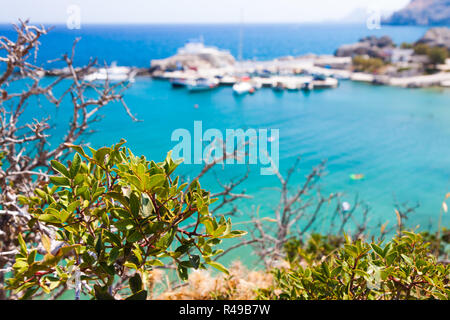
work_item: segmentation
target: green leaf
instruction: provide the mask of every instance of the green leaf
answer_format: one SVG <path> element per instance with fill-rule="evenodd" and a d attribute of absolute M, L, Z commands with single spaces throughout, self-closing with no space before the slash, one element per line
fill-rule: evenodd
<path fill-rule="evenodd" d="M 369 278 L 368 272 L 367 274 L 365 271 L 359 269 L 355 269 L 354 271 L 357 275 L 367 278 Z"/>
<path fill-rule="evenodd" d="M 97 239 L 95 245 L 95 250 L 98 256 L 100 256 L 101 252 L 103 249 L 104 248 L 102 238 L 102 232 L 100 232 L 97 237 Z"/>
<path fill-rule="evenodd" d="M 111 151 L 111 149 L 107 147 L 103 147 L 99 149 L 98 149 L 95 154 L 95 158 L 97 162 L 103 165 L 105 157 L 108 153 L 109 155 Z"/>
<path fill-rule="evenodd" d="M 226 268 L 221 264 L 217 262 L 210 259 L 205 259 L 205 262 L 209 265 L 220 271 L 225 273 L 225 274 L 229 275 L 229 272 L 227 268 Z"/>
<path fill-rule="evenodd" d="M 126 298 L 125 300 L 146 300 L 147 296 L 147 292 L 146 290 L 142 290 Z"/>
<path fill-rule="evenodd" d="M 104 230 L 103 232 L 110 242 L 111 243 L 116 245 L 120 247 L 121 246 L 122 246 L 121 240 L 119 236 L 107 230 Z"/>
<path fill-rule="evenodd" d="M 358 250 L 356 246 L 349 244 L 344 244 L 345 251 L 351 256 L 355 258 L 358 256 Z"/>
<path fill-rule="evenodd" d="M 59 218 L 62 223 L 66 222 L 70 215 L 66 210 L 61 210 L 60 213 Z"/>
<path fill-rule="evenodd" d="M 101 287 L 98 285 L 94 285 L 95 298 L 98 300 L 115 300 L 114 297 L 109 294 L 106 287 Z"/>
<path fill-rule="evenodd" d="M 413 265 L 413 263 L 412 259 L 407 256 L 403 254 L 401 254 L 401 256 L 405 262 L 409 265 Z"/>
<path fill-rule="evenodd" d="M 135 264 L 131 262 L 128 262 L 124 263 L 124 266 L 128 268 L 137 270 L 138 269 L 136 265 L 137 264 Z"/>
<path fill-rule="evenodd" d="M 114 224 L 119 230 L 124 231 L 130 230 L 134 228 L 135 227 L 134 222 L 132 219 L 125 219 L 114 223 Z"/>
<path fill-rule="evenodd" d="M 180 265 L 178 265 L 177 268 L 177 273 L 179 277 L 182 281 L 186 281 L 188 278 L 188 270 L 187 268 Z"/>
<path fill-rule="evenodd" d="M 26 244 L 21 234 L 19 232 L 18 237 L 18 241 L 20 246 L 20 250 L 22 254 L 26 256 L 27 254 L 27 249 Z"/>
<path fill-rule="evenodd" d="M 211 217 L 207 216 L 204 217 L 200 219 L 201 222 L 205 227 L 207 233 L 211 235 L 212 234 L 213 234 L 215 229 L 215 225 L 213 220 Z"/>
<path fill-rule="evenodd" d="M 113 247 L 109 253 L 108 262 L 109 264 L 113 264 L 117 259 L 120 253 L 120 249 L 118 247 Z"/>
<path fill-rule="evenodd" d="M 334 278 L 339 275 L 342 271 L 342 266 L 339 266 L 335 268 L 331 271 L 330 276 L 330 277 Z"/>
<path fill-rule="evenodd" d="M 159 186 L 163 185 L 166 180 L 166 176 L 163 174 L 155 174 L 151 175 L 148 181 L 145 186 L 146 190 L 150 191 L 156 187 Z"/>
<path fill-rule="evenodd" d="M 131 243 L 133 243 L 139 241 L 143 238 L 143 236 L 140 232 L 136 230 L 127 237 L 127 241 Z"/>
<path fill-rule="evenodd" d="M 73 149 L 77 152 L 84 157 L 87 157 L 82 147 L 77 145 L 69 144 L 65 144 L 69 147 Z"/>
<path fill-rule="evenodd" d="M 115 200 L 119 201 L 124 207 L 128 208 L 129 206 L 129 202 L 126 197 L 121 194 L 122 193 L 114 192 L 109 192 L 105 195 Z"/>
<path fill-rule="evenodd" d="M 164 250 L 169 247 L 173 240 L 175 233 L 175 228 L 171 228 L 163 237 L 161 237 L 157 243 L 157 247 L 162 249 L 163 250 Z"/>
<path fill-rule="evenodd" d="M 49 223 L 58 224 L 62 223 L 61 222 L 60 219 L 56 216 L 52 214 L 42 214 L 38 216 L 38 220 Z"/>
<path fill-rule="evenodd" d="M 81 204 L 79 200 L 77 200 L 71 203 L 71 204 L 67 206 L 67 211 L 70 213 L 74 212 L 78 207 L 80 207 Z"/>
<path fill-rule="evenodd" d="M 322 270 L 327 277 L 330 277 L 330 272 L 329 267 L 327 263 L 328 262 L 323 262 L 321 265 Z"/>
<path fill-rule="evenodd" d="M 384 258 L 384 252 L 382 248 L 377 245 L 373 243 L 371 244 L 370 244 L 375 253 L 379 255 L 382 258 Z"/>
<path fill-rule="evenodd" d="M 130 210 L 134 217 L 139 217 L 140 207 L 140 198 L 139 200 L 135 193 L 134 191 L 130 196 Z"/>
<path fill-rule="evenodd" d="M 157 259 L 153 259 L 148 261 L 147 260 L 146 265 L 153 266 L 164 266 L 164 263 Z"/>
<path fill-rule="evenodd" d="M 134 276 L 133 276 L 129 279 L 129 283 L 131 291 L 135 294 L 142 290 L 143 283 L 142 282 L 141 276 L 136 272 Z"/>
<path fill-rule="evenodd" d="M 77 153 L 75 153 L 74 157 L 71 164 L 69 174 L 70 172 L 70 176 L 72 179 L 75 178 L 75 177 L 79 171 L 81 164 L 81 158 L 79 154 Z"/>
<path fill-rule="evenodd" d="M 55 160 L 51 160 L 51 165 L 54 170 L 60 173 L 66 177 L 69 178 L 71 177 L 68 170 L 67 169 L 63 164 Z"/>
<path fill-rule="evenodd" d="M 47 194 L 42 190 L 38 188 L 37 189 L 36 187 L 35 192 L 37 195 L 45 200 L 47 196 Z"/>
<path fill-rule="evenodd" d="M 56 185 L 59 186 L 70 186 L 70 182 L 68 178 L 62 177 L 52 176 L 51 178 L 50 176 L 50 181 Z"/>
<path fill-rule="evenodd" d="M 238 230 L 234 230 L 225 235 L 220 237 L 221 239 L 234 238 L 241 237 L 247 234 L 247 232 L 245 231 Z"/>
<path fill-rule="evenodd" d="M 200 264 L 200 257 L 197 255 L 191 255 L 193 256 L 189 256 L 189 261 L 190 261 L 192 266 L 194 269 L 198 269 Z"/>

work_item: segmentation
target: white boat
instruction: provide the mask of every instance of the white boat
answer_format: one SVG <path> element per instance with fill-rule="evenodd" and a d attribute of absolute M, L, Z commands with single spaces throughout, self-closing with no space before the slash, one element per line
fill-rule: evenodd
<path fill-rule="evenodd" d="M 194 92 L 210 90 L 216 88 L 219 84 L 219 80 L 216 78 L 199 78 L 188 82 L 187 87 L 190 92 Z"/>
<path fill-rule="evenodd" d="M 318 80 L 317 78 L 313 80 L 314 89 L 315 88 L 334 88 L 338 87 L 339 82 L 337 79 L 329 77 L 327 77 L 323 79 L 319 78 Z"/>
<path fill-rule="evenodd" d="M 237 78 L 233 76 L 223 76 L 220 80 L 220 84 L 226 86 L 232 86 L 237 83 Z"/>
<path fill-rule="evenodd" d="M 440 84 L 443 88 L 444 87 L 450 88 L 450 80 L 444 80 L 440 82 Z"/>
<path fill-rule="evenodd" d="M 109 68 L 99 68 L 98 70 L 83 77 L 83 80 L 90 82 L 99 81 L 104 81 L 108 80 L 108 81 L 113 83 L 125 81 L 134 82 L 134 79 L 136 72 L 131 71 L 131 69 L 127 67 L 119 67 L 114 61 Z"/>
<path fill-rule="evenodd" d="M 273 83 L 272 88 L 276 91 L 283 91 L 285 88 L 285 86 L 283 82 L 279 81 Z"/>
<path fill-rule="evenodd" d="M 297 82 L 289 82 L 285 84 L 286 89 L 289 91 L 296 91 L 300 90 L 301 86 L 302 85 Z"/>
<path fill-rule="evenodd" d="M 314 89 L 314 85 L 312 81 L 310 82 L 304 82 L 302 85 L 301 89 L 307 91 L 309 91 Z"/>
<path fill-rule="evenodd" d="M 263 85 L 262 81 L 260 81 L 256 79 L 252 79 L 251 84 L 254 89 L 257 90 L 261 89 Z"/>
<path fill-rule="evenodd" d="M 253 93 L 255 89 L 254 88 L 251 83 L 250 83 L 247 81 L 237 82 L 233 87 L 233 92 L 238 95 L 246 94 L 249 93 Z"/>
<path fill-rule="evenodd" d="M 173 88 L 179 88 L 186 87 L 188 83 L 188 82 L 186 78 L 174 78 L 170 80 L 171 84 Z"/>

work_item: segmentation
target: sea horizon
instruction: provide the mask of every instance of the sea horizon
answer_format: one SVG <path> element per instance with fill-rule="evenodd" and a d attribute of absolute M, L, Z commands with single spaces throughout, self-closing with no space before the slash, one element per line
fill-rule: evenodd
<path fill-rule="evenodd" d="M 382 25 L 380 29 L 369 30 L 365 23 L 280 23 L 276 24 L 264 23 L 207 24 L 203 23 L 175 24 L 82 24 L 80 29 L 68 29 L 66 25 L 46 23 L 47 27 L 54 27 L 48 35 L 39 52 L 38 62 L 42 63 L 58 58 L 62 53 L 71 51 L 73 41 L 77 38 L 81 38 L 77 46 L 76 65 L 80 66 L 88 63 L 90 58 L 98 58 L 100 64 L 116 62 L 121 66 L 149 67 L 151 59 L 161 59 L 172 55 L 189 40 L 203 38 L 205 45 L 215 46 L 224 50 L 229 50 L 234 57 L 238 57 L 240 39 L 242 31 L 243 55 L 243 60 L 268 60 L 288 56 L 298 56 L 308 54 L 332 54 L 341 45 L 355 42 L 366 36 L 374 35 L 378 37 L 386 35 L 391 37 L 396 44 L 415 41 L 423 35 L 429 27 L 419 26 L 394 26 Z M 14 31 L 11 24 L 0 24 L 0 34 L 12 35 Z"/>

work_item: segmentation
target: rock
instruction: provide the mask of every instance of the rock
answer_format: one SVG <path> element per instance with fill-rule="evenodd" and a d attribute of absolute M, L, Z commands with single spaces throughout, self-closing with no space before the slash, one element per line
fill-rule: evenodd
<path fill-rule="evenodd" d="M 399 25 L 450 25 L 450 0 L 412 0 L 405 8 L 392 14 L 389 18 L 383 21 L 384 24 Z"/>
<path fill-rule="evenodd" d="M 417 44 L 421 43 L 426 44 L 431 47 L 439 46 L 448 48 L 450 51 L 450 28 L 442 27 L 438 28 L 433 28 L 428 30 L 423 37 L 416 42 Z"/>
<path fill-rule="evenodd" d="M 394 44 L 392 40 L 389 36 L 383 36 L 379 38 L 378 38 L 375 36 L 368 36 L 359 40 L 359 42 L 363 43 L 367 43 L 371 45 L 372 47 L 374 46 L 379 48 L 383 48 L 391 46 L 395 45 Z"/>
<path fill-rule="evenodd" d="M 367 55 L 373 57 L 385 59 L 386 57 L 385 49 L 392 48 L 394 47 L 393 41 L 389 36 L 385 36 L 378 38 L 374 36 L 369 36 L 359 40 L 359 42 L 353 44 L 349 44 L 343 45 L 336 50 L 335 55 L 338 57 L 352 57 L 360 55 Z"/>

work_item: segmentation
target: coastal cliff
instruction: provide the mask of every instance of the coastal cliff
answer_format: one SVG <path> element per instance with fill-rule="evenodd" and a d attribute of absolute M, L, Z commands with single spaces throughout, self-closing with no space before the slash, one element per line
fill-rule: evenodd
<path fill-rule="evenodd" d="M 399 25 L 450 25 L 450 0 L 412 0 L 406 7 L 401 10 L 394 13 L 382 23 L 384 24 Z"/>
<path fill-rule="evenodd" d="M 450 28 L 441 27 L 439 28 L 433 28 L 429 29 L 423 37 L 416 42 L 418 43 L 422 43 L 427 45 L 431 47 L 446 47 L 449 51 L 450 49 Z"/>

